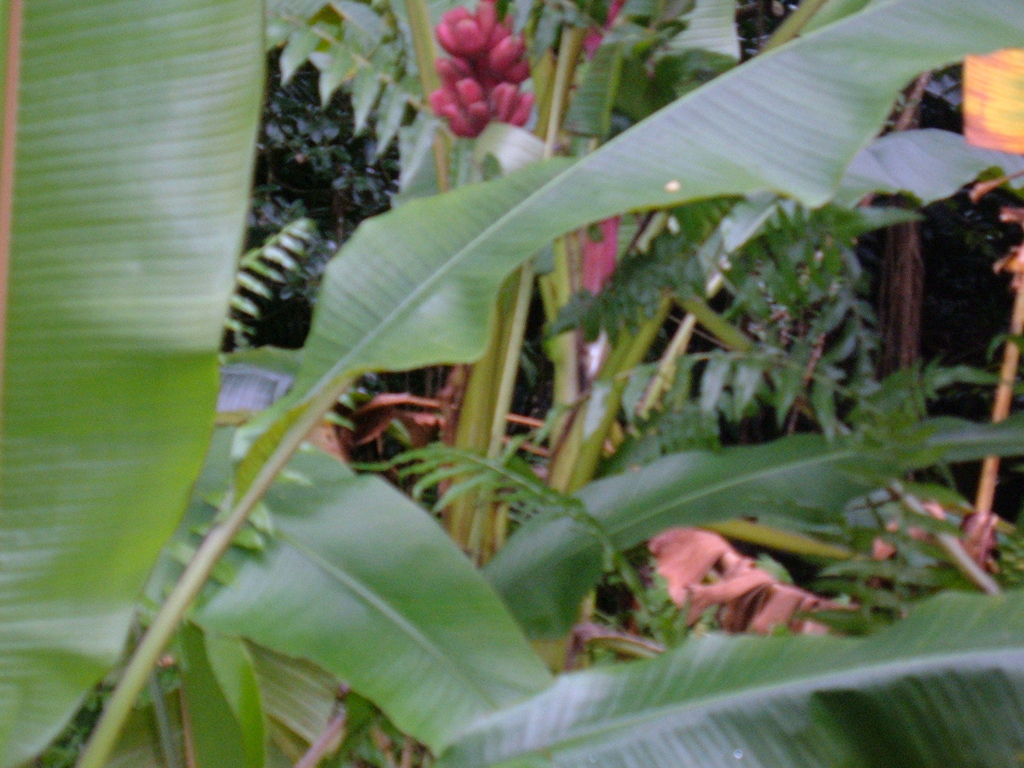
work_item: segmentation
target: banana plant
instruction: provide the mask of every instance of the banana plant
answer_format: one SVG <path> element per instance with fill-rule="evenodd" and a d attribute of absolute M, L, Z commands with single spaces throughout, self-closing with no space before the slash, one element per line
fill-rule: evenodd
<path fill-rule="evenodd" d="M 836 644 L 833 640 L 709 641 L 691 650 L 724 670 L 693 689 L 639 694 L 652 683 L 688 681 L 697 671 L 683 652 L 617 672 L 550 678 L 495 592 L 415 506 L 374 478 L 360 478 L 299 446 L 360 373 L 475 360 L 485 348 L 489 315 L 504 278 L 556 237 L 613 215 L 769 190 L 815 207 L 834 197 L 848 164 L 872 139 L 907 79 L 970 54 L 1024 43 L 1024 24 L 1013 0 L 966 7 L 951 0 L 891 0 L 853 9 L 690 92 L 579 161 L 550 160 L 491 181 L 411 203 L 363 225 L 330 266 L 295 389 L 235 436 L 235 468 L 222 461 L 216 499 L 195 497 L 208 531 L 127 664 L 80 765 L 102 766 L 154 664 L 200 592 L 203 599 L 181 637 L 186 699 L 213 690 L 202 726 L 223 721 L 243 746 L 227 758 L 216 737 L 194 736 L 219 760 L 259 761 L 260 707 L 249 694 L 256 664 L 237 636 L 316 662 L 343 679 L 449 764 L 620 764 L 660 745 L 659 734 L 691 723 L 708 745 L 747 727 L 727 755 L 763 762 L 778 749 L 799 766 L 801 743 L 758 736 L 785 711 L 833 736 L 835 759 L 879 763 L 857 726 L 876 721 L 880 698 L 927 710 L 947 692 L 975 703 L 990 722 L 999 705 L 1019 699 L 1019 597 L 937 602 L 914 623 L 871 641 Z M 3 359 L 3 552 L 20 571 L 5 584 L 12 611 L 0 651 L 3 766 L 28 760 L 58 731 L 85 690 L 111 667 L 129 632 L 134 597 L 181 514 L 212 423 L 215 349 L 232 280 L 259 91 L 259 14 L 245 3 L 102 4 L 79 10 L 56 1 L 27 11 L 23 33 L 12 1 L 9 44 L 21 47 L 22 76 L 8 66 L 6 111 L 18 103 L 17 167 L 0 200 L 16 201 Z M 994 765 L 1020 748 L 1012 732 L 978 729 L 988 744 L 981 764 Z M 666 486 L 706 484 L 683 457 L 671 457 Z M 771 488 L 779 503 L 806 495 L 807 475 L 796 472 Z M 655 764 L 700 764 L 675 738 Z M 711 718 L 722 697 L 735 694 L 746 718 Z M 948 706 L 939 722 L 958 730 L 977 712 Z M 792 443 L 762 451 L 768 468 L 787 463 Z M 952 689 L 934 672 L 954 665 L 971 669 Z M 761 668 L 781 647 L 791 662 L 765 675 Z M 71 57 L 63 49 L 68 24 L 82 25 Z M 803 657 L 815 659 L 810 682 L 792 667 Z M 877 685 L 880 673 L 893 674 L 896 698 Z M 922 765 L 936 754 L 930 745 L 908 753 Z M 927 725 L 916 709 L 904 719 L 922 735 Z M 206 581 L 229 548 L 219 585 Z M 614 515 L 634 511 L 627 491 Z M 309 583 L 317 584 L 316 602 L 302 596 Z M 766 686 L 779 696 L 756 702 Z M 210 292 L 196 296 L 197 274 Z"/>

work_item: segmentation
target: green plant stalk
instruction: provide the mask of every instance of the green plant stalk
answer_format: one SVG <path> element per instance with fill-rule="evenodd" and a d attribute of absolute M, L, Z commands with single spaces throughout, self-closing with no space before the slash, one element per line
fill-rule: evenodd
<path fill-rule="evenodd" d="M 659 403 L 666 392 L 671 388 L 676 376 L 678 358 L 682 356 L 688 347 L 697 324 L 697 318 L 692 312 L 688 312 L 678 327 L 665 351 L 660 358 L 656 373 L 651 379 L 637 407 L 637 414 L 642 418 L 647 418 L 653 408 Z M 707 282 L 706 291 L 707 297 L 714 297 L 722 287 L 723 281 L 721 274 L 717 273 Z"/>
<path fill-rule="evenodd" d="M 517 372 L 533 285 L 532 263 L 519 270 L 511 312 L 500 302 L 486 353 L 473 367 L 459 419 L 456 447 L 483 452 L 491 459 L 500 453 Z M 454 502 L 447 515 L 448 529 L 454 540 L 480 564 L 485 560 L 494 542 L 505 538 L 497 529 L 505 518 L 499 511 L 498 505 L 480 505 L 474 494 L 467 494 Z M 550 103 L 544 106 L 548 116 L 544 158 L 553 156 L 575 64 L 582 49 L 583 31 L 572 28 L 563 33 Z"/>
<path fill-rule="evenodd" d="M 776 30 L 762 48 L 761 52 L 765 52 L 781 46 L 798 36 L 803 29 L 820 9 L 826 4 L 829 0 L 805 0 Z"/>
<path fill-rule="evenodd" d="M 500 366 L 505 356 L 506 341 L 508 337 L 509 293 L 514 287 L 510 279 L 503 288 L 493 311 L 488 343 L 483 355 L 473 364 L 460 409 L 454 444 L 456 448 L 483 455 L 487 453 L 492 429 L 491 421 L 496 410 L 496 392 L 493 382 L 501 377 Z M 474 540 L 481 541 L 476 518 L 477 498 L 475 494 L 467 494 L 456 499 L 444 513 L 444 518 L 449 534 L 458 545 L 476 559 L 479 553 L 474 548 Z"/>
<path fill-rule="evenodd" d="M 531 68 L 531 77 L 538 106 L 538 121 L 534 132 L 539 138 L 544 139 L 546 132 L 552 100 L 551 95 L 555 71 L 555 57 L 550 49 L 545 51 L 543 55 Z"/>
<path fill-rule="evenodd" d="M 641 362 L 653 343 L 672 306 L 672 300 L 666 296 L 662 300 L 654 316 L 646 320 L 636 334 L 628 339 L 624 339 L 612 350 L 598 380 L 611 385 L 602 405 L 603 411 L 599 425 L 590 435 L 584 436 L 580 430 L 582 441 L 576 459 L 572 465 L 565 491 L 571 493 L 581 488 L 593 479 L 598 467 L 607 437 L 618 416 L 623 394 L 628 383 L 628 373 Z M 576 422 L 582 425 L 586 419 L 577 418 Z M 591 401 L 586 408 L 593 407 Z"/>
<path fill-rule="evenodd" d="M 150 675 L 148 684 L 150 696 L 153 702 L 154 716 L 157 726 L 161 755 L 168 768 L 185 768 L 180 751 L 178 741 L 174 738 L 174 734 L 166 704 L 164 690 L 155 671 Z"/>
<path fill-rule="evenodd" d="M 540 113 L 546 117 L 544 137 L 544 158 L 553 157 L 557 148 L 557 138 L 564 116 L 575 72 L 585 37 L 585 30 L 571 27 L 563 29 L 553 83 L 550 89 L 551 97 Z M 579 397 L 577 333 L 569 332 L 560 335 L 549 344 L 549 355 L 554 367 L 554 403 L 561 405 L 571 405 Z M 566 238 L 562 237 L 554 241 L 554 270 L 540 280 L 547 321 L 552 322 L 571 297 L 573 289 Z M 564 419 L 553 430 L 551 443 L 556 446 L 565 434 L 568 421 Z"/>
<path fill-rule="evenodd" d="M 689 345 L 697 324 L 696 316 L 691 313 L 687 313 L 675 332 L 671 341 L 660 359 L 655 375 L 651 379 L 637 407 L 637 414 L 641 419 L 646 419 L 654 407 L 660 403 L 662 398 L 671 388 L 677 373 L 677 361 L 685 352 Z"/>
<path fill-rule="evenodd" d="M 653 317 L 644 321 L 638 332 L 628 339 L 624 336 L 612 350 L 595 382 L 595 386 L 609 387 L 600 406 L 603 410 L 600 422 L 591 434 L 585 436 L 586 410 L 595 406 L 593 395 L 573 421 L 570 431 L 552 462 L 548 483 L 567 494 L 579 489 L 594 477 L 608 433 L 618 414 L 623 393 L 628 382 L 625 374 L 641 361 L 655 338 L 671 307 L 672 301 L 665 296 Z"/>
<path fill-rule="evenodd" d="M 425 97 L 440 87 L 440 79 L 434 64 L 437 54 L 429 8 L 424 0 L 404 0 L 409 23 L 421 86 Z M 447 137 L 443 132 L 438 132 L 433 141 L 433 151 L 439 190 L 443 192 L 450 188 L 449 174 L 449 161 L 450 149 Z"/>
<path fill-rule="evenodd" d="M 250 514 L 311 430 L 351 384 L 355 377 L 346 377 L 323 391 L 307 405 L 301 416 L 282 438 L 224 521 L 211 529 L 196 551 L 129 659 L 119 680 L 105 706 L 98 722 L 76 764 L 76 768 L 103 768 L 109 757 L 138 696 L 146 685 L 157 661 L 218 561 L 227 550 Z"/>
<path fill-rule="evenodd" d="M 719 314 L 713 310 L 703 298 L 693 296 L 679 301 L 679 305 L 688 312 L 694 315 L 699 323 L 721 343 L 729 349 L 740 352 L 750 352 L 753 347 L 753 342 L 739 329 L 727 321 Z"/>
<path fill-rule="evenodd" d="M 735 520 L 727 522 L 702 525 L 701 527 L 718 533 L 727 538 L 807 557 L 835 560 L 846 560 L 853 557 L 853 552 L 847 548 L 825 543 L 811 537 L 744 520 Z"/>
<path fill-rule="evenodd" d="M 553 365 L 553 402 L 557 405 L 570 407 L 578 401 L 580 394 L 578 350 L 578 332 L 567 331 L 545 342 L 546 352 Z M 552 272 L 541 277 L 539 281 L 544 302 L 546 318 L 549 324 L 557 318 L 560 310 L 570 299 L 572 291 L 572 280 L 569 268 L 569 257 L 566 237 L 557 238 L 553 245 L 554 267 Z M 552 447 L 561 445 L 572 416 L 570 412 L 560 418 L 552 431 L 551 442 Z"/>
<path fill-rule="evenodd" d="M 564 116 L 569 94 L 587 30 L 575 27 L 563 28 L 560 44 L 551 101 L 547 111 L 545 138 L 544 159 L 553 157 L 557 148 L 557 138 Z"/>
<path fill-rule="evenodd" d="M 490 438 L 487 450 L 487 458 L 495 460 L 501 452 L 506 434 L 507 422 L 514 390 L 533 290 L 534 278 L 533 262 L 530 260 L 524 264 L 519 273 L 517 290 L 509 332 L 509 336 L 505 346 L 500 379 L 491 426 Z"/>

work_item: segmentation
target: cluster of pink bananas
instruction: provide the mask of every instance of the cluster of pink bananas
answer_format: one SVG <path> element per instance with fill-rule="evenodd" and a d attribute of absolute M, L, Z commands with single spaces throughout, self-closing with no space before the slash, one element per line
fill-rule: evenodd
<path fill-rule="evenodd" d="M 534 96 L 519 91 L 519 84 L 529 77 L 529 65 L 525 57 L 525 45 L 521 36 L 513 35 L 508 22 L 499 20 L 494 0 L 481 0 L 474 15 L 464 7 L 457 7 L 445 13 L 436 29 L 437 40 L 453 58 L 437 60 L 436 67 L 442 82 L 442 87 L 430 94 L 429 99 L 435 113 L 448 121 L 450 129 L 456 136 L 477 137 L 492 119 L 522 127 L 528 119 L 534 103 Z"/>

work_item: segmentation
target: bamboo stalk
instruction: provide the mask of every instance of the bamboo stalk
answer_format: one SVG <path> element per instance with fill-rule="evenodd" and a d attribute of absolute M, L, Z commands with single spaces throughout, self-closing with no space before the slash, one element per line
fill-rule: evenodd
<path fill-rule="evenodd" d="M 974 508 L 975 514 L 969 523 L 968 536 L 968 549 L 983 562 L 987 557 L 983 543 L 990 535 L 997 520 L 992 508 L 1000 463 L 999 456 L 987 456 L 983 462 Z M 1018 339 L 1012 337 L 1004 346 L 1003 358 L 992 413 L 992 422 L 997 423 L 1005 419 L 1009 414 L 1020 358 Z M 1010 335 L 1019 338 L 1024 331 L 1024 245 L 1016 247 L 1009 257 L 996 266 L 1013 274 L 1012 287 L 1015 293 L 1010 326 Z M 1008 215 L 1004 212 L 1003 219 Z"/>

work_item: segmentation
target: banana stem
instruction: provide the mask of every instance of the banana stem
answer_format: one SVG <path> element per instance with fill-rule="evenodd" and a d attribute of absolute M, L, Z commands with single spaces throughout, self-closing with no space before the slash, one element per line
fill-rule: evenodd
<path fill-rule="evenodd" d="M 781 46 L 798 36 L 804 28 L 824 5 L 829 1 L 827 0 L 806 0 L 778 27 L 762 48 L 762 53 Z"/>
<path fill-rule="evenodd" d="M 518 286 L 508 338 L 505 348 L 505 354 L 501 369 L 501 377 L 492 420 L 490 438 L 487 453 L 489 459 L 497 458 L 502 449 L 507 427 L 507 419 L 510 409 L 519 362 L 533 290 L 534 275 L 532 259 L 521 268 L 518 280 Z"/>
<path fill-rule="evenodd" d="M 740 352 L 749 352 L 753 347 L 753 342 L 739 329 L 730 323 L 712 309 L 704 299 L 696 296 L 692 296 L 679 302 L 681 307 L 695 316 L 698 322 L 722 344 L 729 349 Z"/>
<path fill-rule="evenodd" d="M 434 64 L 437 55 L 429 9 L 425 0 L 404 0 L 412 37 L 415 56 L 421 85 L 425 97 L 440 87 L 440 79 Z M 439 191 L 444 192 L 450 188 L 449 170 L 449 147 L 447 138 L 442 132 L 438 132 L 433 141 L 433 151 Z"/>
<path fill-rule="evenodd" d="M 557 145 L 557 140 L 577 63 L 581 52 L 586 31 L 575 26 L 564 29 L 561 38 L 550 107 L 548 111 L 548 120 L 546 125 L 544 155 L 545 159 L 554 156 Z"/>

